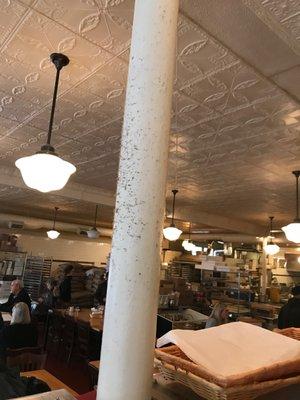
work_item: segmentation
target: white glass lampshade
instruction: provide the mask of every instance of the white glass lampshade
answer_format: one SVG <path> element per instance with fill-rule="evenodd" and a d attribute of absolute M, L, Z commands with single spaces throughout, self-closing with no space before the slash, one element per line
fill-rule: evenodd
<path fill-rule="evenodd" d="M 190 251 L 191 251 L 192 255 L 197 255 L 197 252 L 202 252 L 202 250 L 203 250 L 201 246 L 197 246 L 193 244 L 193 246 Z"/>
<path fill-rule="evenodd" d="M 270 255 L 274 255 L 280 251 L 280 247 L 272 242 L 268 244 L 264 247 L 265 252 Z"/>
<path fill-rule="evenodd" d="M 195 250 L 196 249 L 196 245 L 195 244 L 191 242 L 189 246 L 188 251 L 192 251 L 191 252 Z"/>
<path fill-rule="evenodd" d="M 189 240 L 185 239 L 182 243 L 182 246 L 186 251 L 189 243 Z"/>
<path fill-rule="evenodd" d="M 285 234 L 287 239 L 295 243 L 300 243 L 300 222 L 293 222 L 286 226 L 282 227 L 282 231 L 283 230 Z"/>
<path fill-rule="evenodd" d="M 168 227 L 163 229 L 163 234 L 166 239 L 170 241 L 176 241 L 180 236 L 182 232 L 181 230 L 173 226 Z"/>
<path fill-rule="evenodd" d="M 194 245 L 193 243 L 186 239 L 182 242 L 182 245 L 186 251 L 191 251 L 193 249 Z"/>
<path fill-rule="evenodd" d="M 89 238 L 94 239 L 98 238 L 100 234 L 98 230 L 94 227 L 90 229 L 87 232 L 88 239 Z"/>
<path fill-rule="evenodd" d="M 18 159 L 15 163 L 16 166 L 20 171 L 25 184 L 29 187 L 44 193 L 62 189 L 68 181 L 71 175 L 76 171 L 76 167 L 72 164 L 60 158 L 54 154 L 45 153 L 41 152 L 36 154 Z"/>
<path fill-rule="evenodd" d="M 60 232 L 57 231 L 52 229 L 53 230 L 47 231 L 47 236 L 51 239 L 57 239 L 59 237 L 60 233 Z"/>

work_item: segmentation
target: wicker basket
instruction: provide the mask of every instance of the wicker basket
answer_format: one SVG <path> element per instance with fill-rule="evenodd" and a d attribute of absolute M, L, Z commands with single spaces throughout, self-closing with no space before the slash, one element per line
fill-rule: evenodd
<path fill-rule="evenodd" d="M 210 381 L 208 376 L 205 376 L 205 372 L 200 378 L 198 366 L 191 361 L 177 346 L 169 346 L 169 347 L 155 351 L 156 358 L 155 365 L 167 380 L 176 381 L 188 387 L 196 393 L 206 399 L 211 400 L 251 400 L 265 394 L 287 386 L 300 383 L 300 375 L 250 384 L 227 387 L 222 387 L 217 384 Z"/>
<path fill-rule="evenodd" d="M 300 328 L 296 328 L 292 327 L 291 328 L 281 329 L 275 329 L 274 332 L 278 333 L 283 335 L 297 340 L 300 341 Z"/>

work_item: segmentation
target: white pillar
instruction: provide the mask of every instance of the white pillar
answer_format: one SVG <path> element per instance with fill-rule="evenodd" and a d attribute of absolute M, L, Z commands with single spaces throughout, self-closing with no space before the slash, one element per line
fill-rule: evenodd
<path fill-rule="evenodd" d="M 263 255 L 262 253 L 261 266 L 261 274 L 262 272 L 261 281 L 261 295 L 262 295 L 264 299 L 266 295 L 267 281 L 267 255 L 265 251 L 265 247 L 268 243 L 268 237 L 263 237 L 262 247 Z"/>
<path fill-rule="evenodd" d="M 160 263 L 160 244 L 165 201 L 165 190 L 167 170 L 175 48 L 178 10 L 178 0 L 136 0 L 133 28 L 130 61 L 121 149 L 116 206 L 107 299 L 102 346 L 97 400 L 148 400 L 151 396 L 152 374 Z"/>

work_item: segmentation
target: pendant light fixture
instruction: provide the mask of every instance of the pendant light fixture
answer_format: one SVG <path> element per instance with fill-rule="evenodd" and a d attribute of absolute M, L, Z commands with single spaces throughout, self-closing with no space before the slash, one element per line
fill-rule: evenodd
<path fill-rule="evenodd" d="M 187 251 L 192 251 L 195 245 L 191 242 L 191 223 L 190 221 L 189 230 L 189 238 L 184 240 L 182 243 L 183 248 Z"/>
<path fill-rule="evenodd" d="M 193 248 L 191 250 L 191 254 L 194 256 L 198 255 L 197 254 L 197 252 L 201 252 L 202 254 L 203 248 L 201 246 L 197 246 L 193 244 Z"/>
<path fill-rule="evenodd" d="M 100 235 L 99 231 L 98 231 L 96 226 L 98 210 L 98 205 L 96 205 L 94 221 L 94 226 L 90 229 L 87 232 L 87 234 L 88 238 L 95 239 L 99 237 Z"/>
<path fill-rule="evenodd" d="M 47 234 L 48 238 L 53 239 L 57 239 L 61 233 L 56 230 L 55 229 L 56 222 L 57 212 L 59 209 L 58 207 L 55 207 L 54 212 L 53 226 L 52 230 L 47 231 Z"/>
<path fill-rule="evenodd" d="M 295 243 L 300 243 L 300 228 L 299 207 L 299 181 L 300 171 L 298 170 L 292 172 L 296 178 L 296 217 L 293 222 L 283 227 L 282 228 L 285 234 L 287 239 Z"/>
<path fill-rule="evenodd" d="M 173 196 L 172 216 L 171 226 L 163 229 L 163 234 L 166 239 L 170 241 L 176 241 L 180 236 L 182 232 L 180 229 L 176 228 L 174 223 L 175 203 L 175 197 L 178 192 L 177 188 L 172 190 Z"/>
<path fill-rule="evenodd" d="M 56 74 L 53 97 L 48 132 L 47 143 L 41 147 L 40 151 L 33 155 L 20 158 L 15 163 L 16 166 L 20 171 L 25 184 L 29 187 L 44 193 L 62 189 L 68 181 L 71 175 L 76 171 L 76 167 L 72 164 L 64 160 L 57 155 L 54 148 L 51 144 L 51 138 L 54 115 L 56 102 L 60 71 L 65 66 L 69 64 L 69 61 L 68 57 L 60 53 L 52 53 L 50 58 L 56 68 Z"/>
<path fill-rule="evenodd" d="M 274 255 L 280 251 L 280 247 L 276 244 L 273 241 L 272 231 L 273 229 L 273 221 L 274 217 L 272 216 L 269 217 L 270 221 L 270 230 L 269 234 L 270 240 L 264 248 L 266 254 L 270 255 Z"/>

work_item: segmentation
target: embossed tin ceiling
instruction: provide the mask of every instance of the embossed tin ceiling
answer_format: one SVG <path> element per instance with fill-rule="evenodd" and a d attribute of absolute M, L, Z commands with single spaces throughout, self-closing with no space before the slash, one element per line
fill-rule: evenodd
<path fill-rule="evenodd" d="M 294 189 L 291 171 L 300 167 L 300 116 L 298 99 L 300 95 L 300 0 L 181 0 L 178 27 L 176 82 L 174 86 L 172 129 L 170 148 L 169 191 L 174 183 L 176 135 L 178 139 L 178 217 L 208 225 L 204 214 L 229 217 L 239 222 L 243 232 L 243 221 L 253 223 L 259 229 L 265 225 L 269 214 L 274 214 L 279 224 L 287 223 L 294 215 Z M 36 152 L 44 142 L 48 124 L 52 94 L 54 71 L 49 61 L 49 53 L 61 51 L 70 57 L 70 65 L 62 71 L 55 122 L 53 143 L 61 156 L 75 164 L 78 171 L 71 181 L 114 193 L 116 184 L 119 152 L 134 0 L 2 0 L 0 15 L 0 169 L 13 169 L 16 158 Z M 33 215 L 39 215 L 60 202 L 71 217 L 86 221 L 93 206 L 85 207 L 84 201 L 62 199 L 60 194 L 43 195 L 7 184 L 0 176 L 0 207 L 4 210 L 25 210 Z M 112 210 L 107 207 L 104 219 L 112 220 Z"/>

